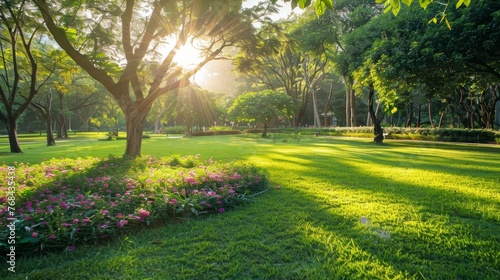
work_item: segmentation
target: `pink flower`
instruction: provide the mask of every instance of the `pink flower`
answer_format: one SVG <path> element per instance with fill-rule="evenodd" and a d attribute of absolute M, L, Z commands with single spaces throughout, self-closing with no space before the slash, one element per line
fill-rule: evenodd
<path fill-rule="evenodd" d="M 123 214 L 119 213 L 115 216 L 120 219 L 123 217 Z"/>
<path fill-rule="evenodd" d="M 128 224 L 128 220 L 120 220 L 117 224 L 118 227 L 123 227 L 123 226 Z"/>
<path fill-rule="evenodd" d="M 33 237 L 35 238 L 39 236 L 37 232 L 33 232 L 32 234 L 32 238 Z"/>
<path fill-rule="evenodd" d="M 49 237 L 49 239 L 54 239 L 57 237 L 53 234 L 52 233 Z"/>
<path fill-rule="evenodd" d="M 68 246 L 68 250 L 71 251 L 73 251 L 77 248 L 73 245 L 69 245 L 71 246 Z"/>
<path fill-rule="evenodd" d="M 236 180 L 242 179 L 243 178 L 240 174 L 239 175 L 236 171 L 231 178 L 231 179 Z"/>
<path fill-rule="evenodd" d="M 224 208 L 219 208 L 218 211 L 219 213 L 223 213 L 225 211 Z"/>
<path fill-rule="evenodd" d="M 143 218 L 145 218 L 149 216 L 150 214 L 150 212 L 146 210 L 142 209 L 141 209 L 138 211 L 140 216 Z"/>
<path fill-rule="evenodd" d="M 61 207 L 65 210 L 69 209 L 69 207 L 66 202 L 62 201 L 61 203 Z"/>
<path fill-rule="evenodd" d="M 276 189 L 281 189 L 281 187 L 282 186 L 278 185 L 277 184 Z"/>

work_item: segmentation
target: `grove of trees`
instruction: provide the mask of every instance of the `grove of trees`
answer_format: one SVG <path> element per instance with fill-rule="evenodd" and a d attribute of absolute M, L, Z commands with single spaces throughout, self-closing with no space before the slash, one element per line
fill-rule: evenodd
<path fill-rule="evenodd" d="M 410 126 L 483 128 L 490 129 L 500 126 L 500 2 L 484 0 L 456 0 L 440 6 L 433 1 L 331 0 L 308 1 L 304 0 L 265 1 L 252 8 L 242 8 L 242 1 L 216 0 L 149 0 L 103 1 L 10 0 L 0 2 L 0 134 L 8 134 L 11 152 L 22 152 L 17 139 L 18 125 L 25 131 L 45 129 L 48 145 L 55 145 L 57 138 L 67 138 L 69 130 L 126 130 L 127 139 L 125 157 L 139 157 L 145 129 L 158 132 L 165 123 L 183 125 L 187 135 L 196 126 L 207 126 L 234 121 L 256 121 L 266 129 L 271 119 L 287 126 L 329 126 L 333 122 L 326 117 L 334 115 L 339 126 L 374 125 L 377 141 L 382 141 L 382 126 Z M 213 93 L 193 85 L 195 74 L 207 64 L 221 59 L 232 60 L 239 87 L 225 93 Z M 196 45 L 202 55 L 199 62 L 189 68 L 179 64 L 174 59 L 185 45 Z M 310 8 L 300 15 L 273 21 L 268 16 L 276 11 L 279 4 Z"/>

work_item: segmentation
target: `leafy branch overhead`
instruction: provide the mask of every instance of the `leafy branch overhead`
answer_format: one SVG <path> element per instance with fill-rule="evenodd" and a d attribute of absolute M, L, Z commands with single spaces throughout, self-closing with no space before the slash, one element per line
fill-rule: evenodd
<path fill-rule="evenodd" d="M 393 11 L 394 16 L 398 14 L 401 8 L 402 4 L 409 6 L 413 4 L 414 0 L 375 0 L 376 3 L 380 4 L 384 4 L 385 8 L 385 12 Z M 316 0 L 315 3 L 315 10 L 318 15 L 323 14 L 327 9 L 334 9 L 334 4 L 332 0 Z M 419 4 L 421 8 L 426 9 L 429 4 L 433 3 L 437 3 L 445 6 L 445 10 L 441 13 L 442 17 L 441 21 L 447 17 L 445 13 L 446 9 L 453 0 L 448 0 L 447 4 L 442 2 L 431 0 L 418 0 Z M 312 0 L 282 0 L 285 2 L 291 2 L 292 9 L 296 8 L 297 6 L 302 9 L 306 8 L 312 4 Z M 454 0 L 455 6 L 457 9 L 464 5 L 465 6 L 469 6 L 472 0 Z M 278 0 L 271 0 L 274 5 Z"/>
<path fill-rule="evenodd" d="M 439 23 L 444 21 L 449 29 L 451 29 L 451 26 L 447 18 L 447 14 L 446 12 L 449 6 L 452 2 L 452 0 L 448 0 L 448 2 L 444 3 L 438 1 L 430 0 L 418 0 L 419 4 L 421 8 L 425 9 L 432 3 L 437 3 L 444 6 L 444 9 L 429 21 L 429 23 L 438 23 L 438 17 L 440 17 Z M 385 8 L 384 12 L 392 11 L 395 16 L 398 15 L 402 5 L 402 3 L 408 5 L 406 6 L 411 6 L 414 0 L 374 0 L 381 5 L 383 3 Z M 454 0 L 455 6 L 457 9 L 463 6 L 469 6 L 472 0 Z"/>

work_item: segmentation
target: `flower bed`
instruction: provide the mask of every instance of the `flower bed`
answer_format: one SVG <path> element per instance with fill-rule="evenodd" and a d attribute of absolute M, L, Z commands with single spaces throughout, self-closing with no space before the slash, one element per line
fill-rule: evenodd
<path fill-rule="evenodd" d="M 0 251 L 7 251 L 12 244 L 7 241 L 11 233 L 8 226 L 15 218 L 15 241 L 16 251 L 20 253 L 49 248 L 61 248 L 73 251 L 77 245 L 84 242 L 95 241 L 151 224 L 173 221 L 180 217 L 187 218 L 208 213 L 222 213 L 228 209 L 242 204 L 250 199 L 252 195 L 266 190 L 268 186 L 267 176 L 262 170 L 252 166 L 234 162 L 230 163 L 217 162 L 212 159 L 204 162 L 197 156 L 182 157 L 159 158 L 145 157 L 131 161 L 125 161 L 120 158 L 106 158 L 101 160 L 97 158 L 51 160 L 38 165 L 16 164 L 15 177 L 16 188 L 15 199 L 15 207 L 8 208 L 7 182 L 0 182 L 0 200 L 3 206 L 0 212 Z M 10 170 L 4 164 L 0 169 L 0 173 L 5 174 Z"/>

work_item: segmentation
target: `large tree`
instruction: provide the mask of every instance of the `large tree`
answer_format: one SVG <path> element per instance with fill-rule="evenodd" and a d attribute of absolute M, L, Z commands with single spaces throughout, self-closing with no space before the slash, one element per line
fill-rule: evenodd
<path fill-rule="evenodd" d="M 34 0 L 42 15 L 46 26 L 59 46 L 81 67 L 92 77 L 104 86 L 117 101 L 126 118 L 127 138 L 125 157 L 133 157 L 140 156 L 142 141 L 142 135 L 146 118 L 154 101 L 163 94 L 188 84 L 190 78 L 209 61 L 220 58 L 225 47 L 247 43 L 246 36 L 253 27 L 247 19 L 251 13 L 247 11 L 241 12 L 241 1 L 215 0 L 194 0 L 176 1 L 170 0 L 142 1 L 128 0 L 123 2 L 111 1 L 104 3 L 100 1 L 68 1 Z M 183 46 L 193 42 L 203 45 L 202 50 L 204 57 L 201 62 L 191 69 L 179 69 L 174 62 L 175 56 Z M 171 43 L 151 79 L 140 76 L 143 63 L 153 58 L 153 54 L 162 43 Z"/>
<path fill-rule="evenodd" d="M 14 153 L 21 153 L 22 151 L 17 138 L 17 121 L 29 106 L 31 102 L 42 86 L 46 83 L 52 72 L 45 69 L 40 69 L 39 62 L 44 53 L 35 49 L 34 45 L 41 42 L 43 36 L 40 32 L 42 25 L 33 20 L 36 16 L 33 9 L 29 5 L 29 1 L 1 1 L 0 6 L 0 98 L 2 102 L 0 106 L 0 121 L 6 124 L 9 138 L 10 151 Z"/>

